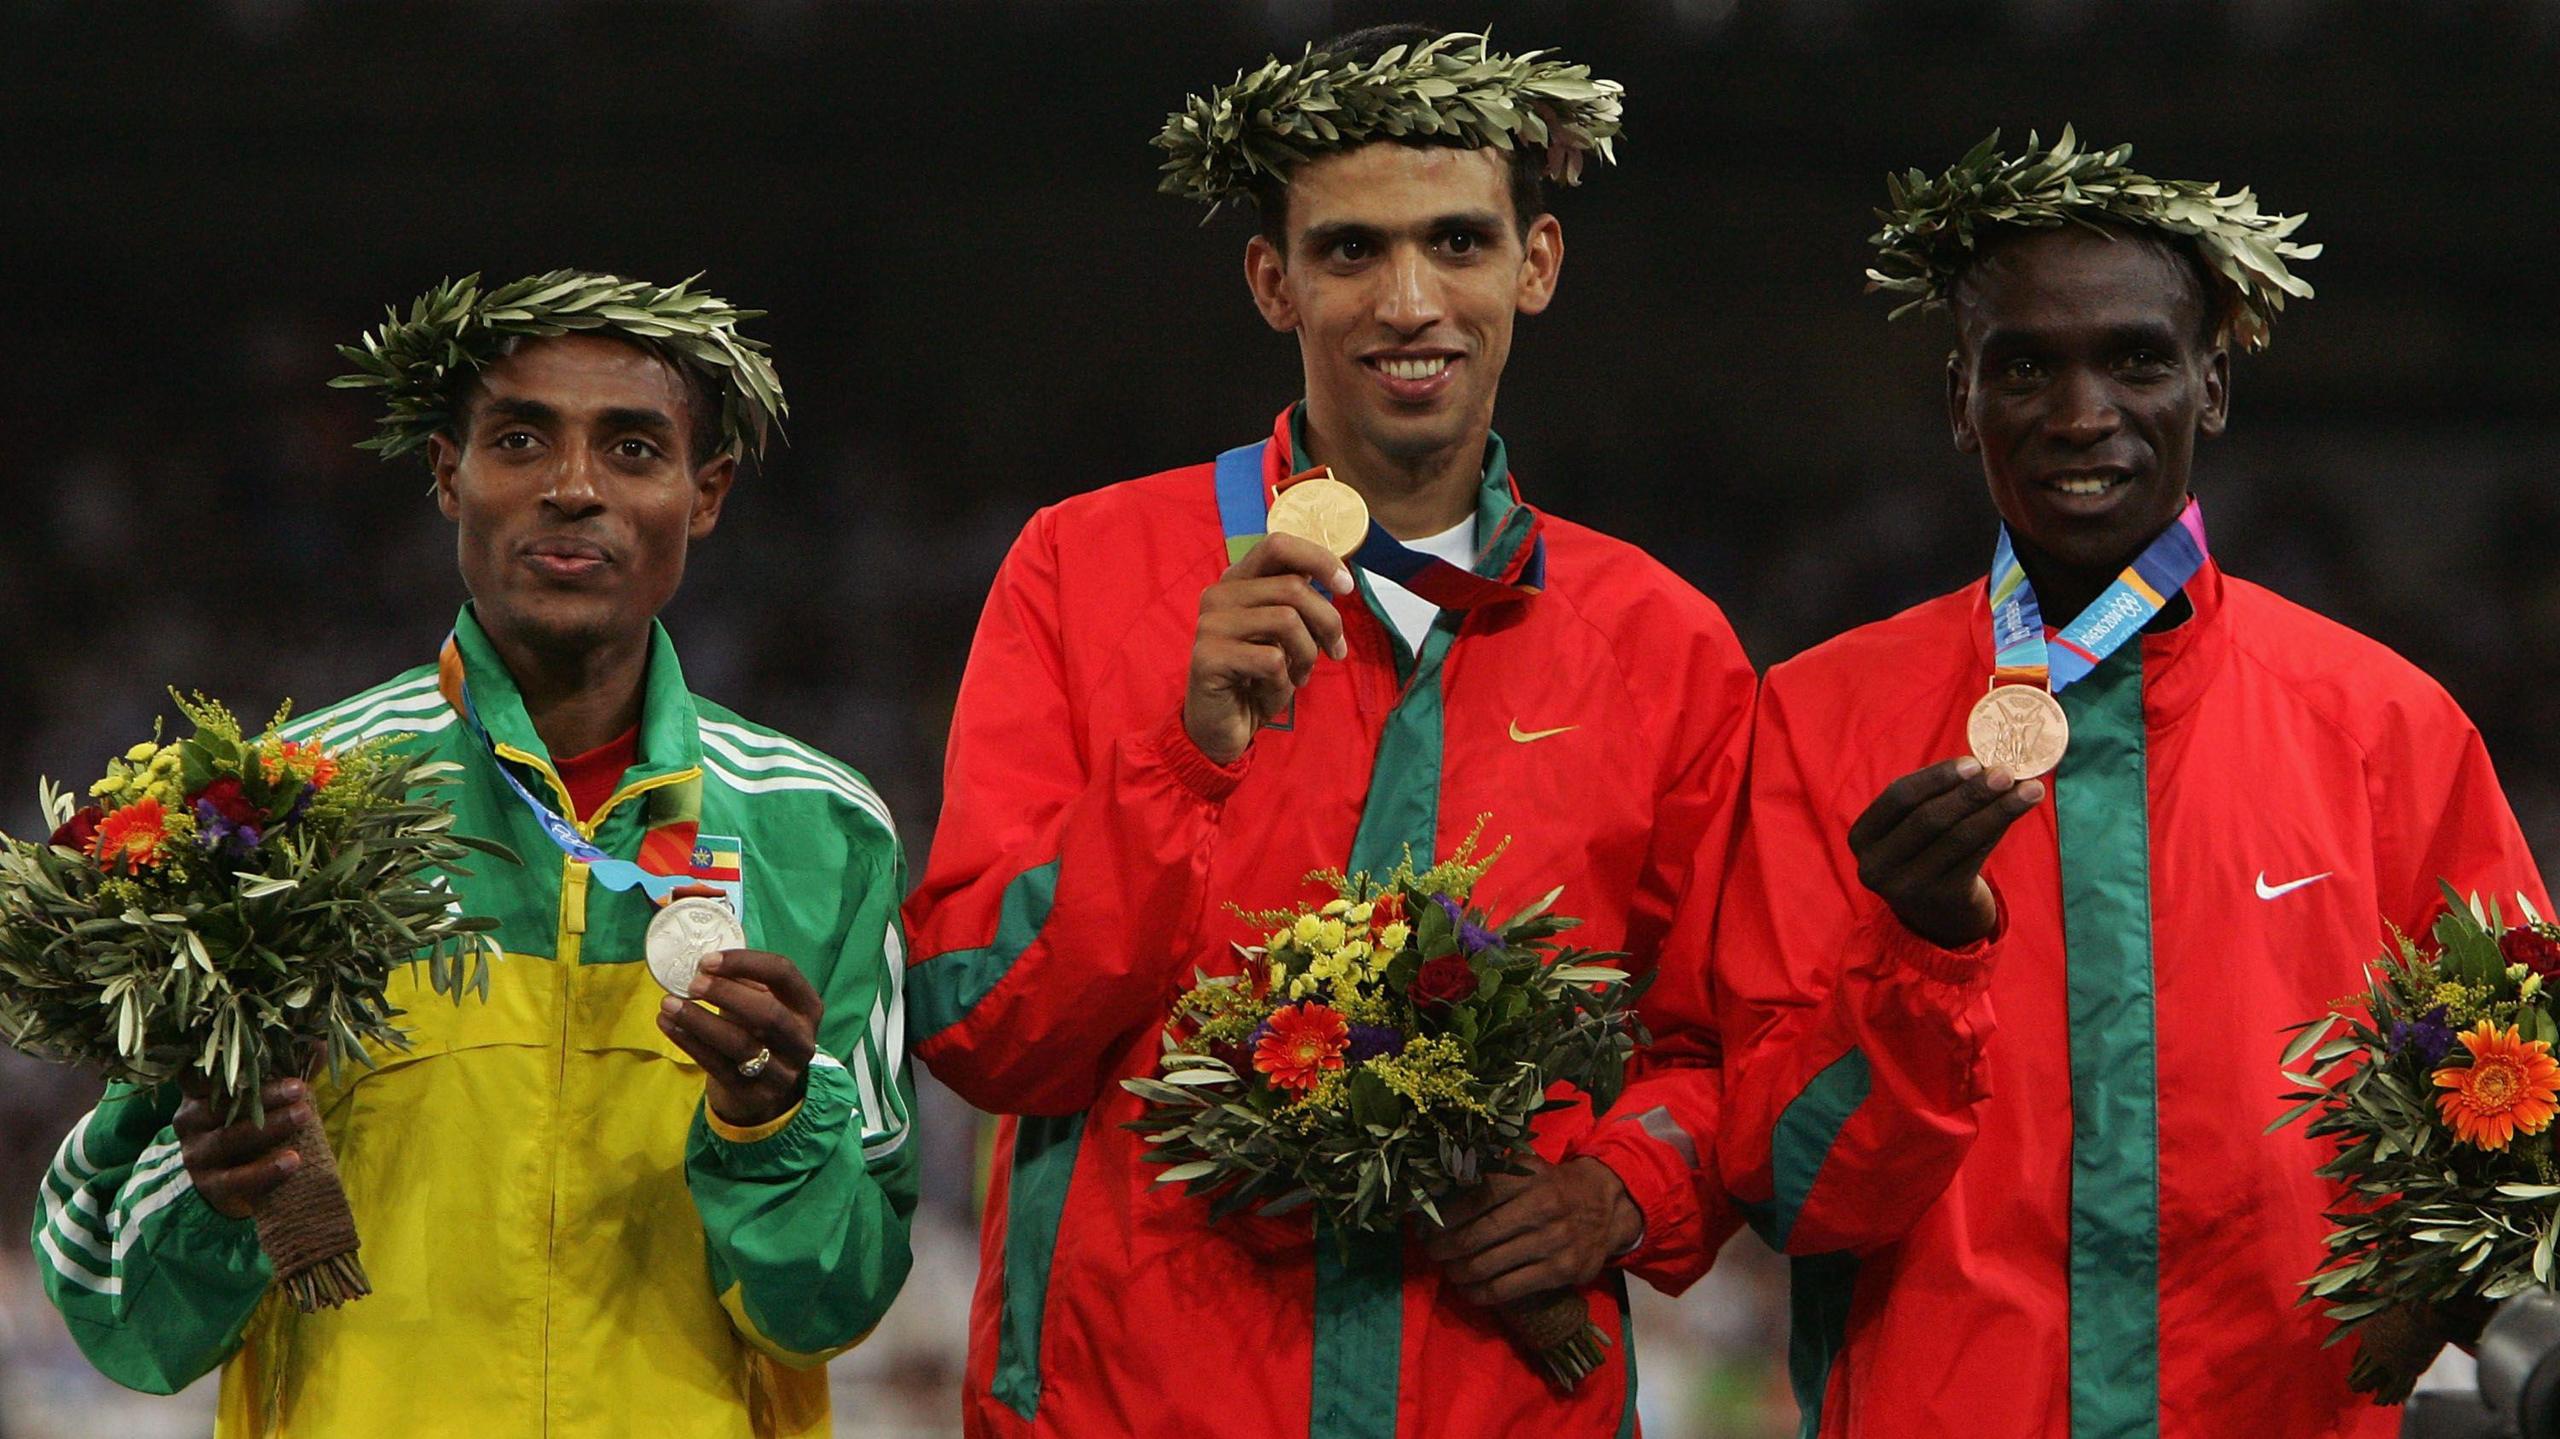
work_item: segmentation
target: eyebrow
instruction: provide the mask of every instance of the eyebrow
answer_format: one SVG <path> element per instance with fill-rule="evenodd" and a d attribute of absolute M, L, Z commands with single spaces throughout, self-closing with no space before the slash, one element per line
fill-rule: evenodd
<path fill-rule="evenodd" d="M 483 402 L 483 418 L 545 425 L 557 422 L 560 416 L 555 408 L 540 401 L 522 398 L 489 396 Z"/>
<path fill-rule="evenodd" d="M 517 397 L 491 397 L 485 401 L 484 418 L 497 421 L 553 426 L 563 421 L 562 411 L 540 400 Z M 599 412 L 597 419 L 600 426 L 609 430 L 636 430 L 662 435 L 674 435 L 675 421 L 663 411 L 645 407 L 612 407 Z"/>
<path fill-rule="evenodd" d="M 613 407 L 602 411 L 598 417 L 602 428 L 617 430 L 640 430 L 672 435 L 676 428 L 674 419 L 662 411 L 650 408 L 626 407 Z"/>

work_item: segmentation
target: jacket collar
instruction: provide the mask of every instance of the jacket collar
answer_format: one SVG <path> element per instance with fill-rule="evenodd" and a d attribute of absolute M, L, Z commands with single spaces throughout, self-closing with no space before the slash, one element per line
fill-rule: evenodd
<path fill-rule="evenodd" d="M 649 658 L 644 677 L 638 755 L 620 787 L 626 790 L 648 782 L 697 770 L 701 761 L 696 710 L 671 639 L 663 625 L 652 620 Z M 547 770 L 552 759 L 529 718 L 520 689 L 467 603 L 456 618 L 454 633 L 475 712 L 501 753 L 511 750 Z"/>

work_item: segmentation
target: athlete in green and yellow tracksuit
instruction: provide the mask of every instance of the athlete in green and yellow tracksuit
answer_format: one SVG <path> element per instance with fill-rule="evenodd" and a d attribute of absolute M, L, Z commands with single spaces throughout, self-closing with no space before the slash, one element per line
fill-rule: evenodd
<path fill-rule="evenodd" d="M 116 1088 L 69 1134 L 45 1180 L 35 1240 L 48 1292 L 93 1363 L 129 1387 L 169 1393 L 221 1365 L 220 1436 L 803 1436 L 829 1431 L 824 1361 L 873 1329 L 906 1276 L 916 1184 L 901 988 L 903 859 L 886 807 L 851 768 L 691 694 L 657 613 L 730 473 L 660 461 L 687 452 L 683 411 L 703 400 L 661 355 L 614 339 L 572 336 L 529 343 L 486 367 L 436 465 L 472 592 L 442 659 L 288 726 L 287 738 L 382 739 L 461 769 L 442 792 L 463 832 L 503 842 L 524 862 L 483 861 L 455 882 L 462 906 L 498 922 L 487 998 L 437 996 L 413 964 L 394 981 L 410 1046 L 308 1084 L 354 1210 L 373 1293 L 342 1308 L 304 1315 L 283 1298 L 236 1198 L 274 1156 L 219 1155 L 176 1091 Z M 658 876 L 728 895 L 747 936 L 718 966 L 770 963 L 771 992 L 713 991 L 719 1014 L 670 999 L 641 960 L 652 907 L 643 887 L 611 889 L 615 862 L 635 857 Z M 587 860 L 546 833 L 533 801 L 576 822 Z M 808 1023 L 755 1029 L 782 995 Z"/>

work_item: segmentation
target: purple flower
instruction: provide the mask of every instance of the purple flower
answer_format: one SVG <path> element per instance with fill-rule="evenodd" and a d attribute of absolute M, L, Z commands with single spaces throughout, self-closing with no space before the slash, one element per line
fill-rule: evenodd
<path fill-rule="evenodd" d="M 1461 906 L 1447 895 L 1433 896 L 1437 904 L 1447 913 L 1456 929 L 1461 952 L 1471 954 L 1496 946 L 1498 939 L 1491 932 L 1468 921 Z"/>
<path fill-rule="evenodd" d="M 1405 1046 L 1405 1037 L 1397 1030 L 1388 1026 L 1355 1023 L 1349 1026 L 1345 1058 L 1346 1064 L 1357 1064 L 1370 1059 L 1400 1055 Z"/>
<path fill-rule="evenodd" d="M 2432 1067 L 2440 1063 L 2457 1042 L 2457 1035 L 2448 1022 L 2448 1008 L 2439 1004 L 2413 1020 L 2393 1021 L 2387 1039 L 2388 1053 L 2395 1057 L 2405 1051 L 2414 1052 L 2424 1066 Z"/>

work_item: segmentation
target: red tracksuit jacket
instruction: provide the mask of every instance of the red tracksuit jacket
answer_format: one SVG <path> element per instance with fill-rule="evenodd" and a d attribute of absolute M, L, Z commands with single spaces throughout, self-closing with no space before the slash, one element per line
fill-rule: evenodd
<path fill-rule="evenodd" d="M 2351 1343 L 2323 1349 L 2332 1325 L 2295 1297 L 2323 1255 L 2323 1152 L 2296 1127 L 2264 1133 L 2281 1112 L 2280 1033 L 2356 991 L 2390 924 L 2418 934 L 2439 910 L 2439 876 L 2469 893 L 2543 892 L 2477 732 L 2439 686 L 2382 646 L 2209 565 L 2189 584 L 2193 618 L 2129 645 L 2063 695 L 2073 745 L 2047 800 L 2013 826 L 1986 867 L 2005 910 L 2000 933 L 1963 952 L 1937 950 L 1902 928 L 1857 879 L 1846 836 L 1853 820 L 1894 777 L 1964 752 L 1964 718 L 1993 670 L 1982 584 L 1825 643 L 1770 673 L 1757 716 L 1746 825 L 1721 903 L 1716 997 L 1730 1056 L 1720 1145 L 1725 1181 L 1763 1235 L 1796 1258 L 1794 1360 L 1806 1435 L 2002 1439 L 2305 1439 L 2396 1434 L 2397 1417 L 2346 1388 Z"/>
<path fill-rule="evenodd" d="M 911 903 L 910 1018 L 919 1056 L 965 1099 L 1002 1115 L 973 1317 L 964 1413 L 971 1436 L 1219 1435 L 1223 1439 L 1335 1439 L 1630 1434 L 1634 1423 L 1624 1345 L 1569 1399 L 1551 1395 L 1487 1314 L 1441 1294 L 1436 1271 L 1408 1244 L 1342 1267 L 1301 1216 L 1208 1224 L 1205 1203 L 1155 1185 L 1120 1078 L 1152 1072 L 1170 1002 L 1201 964 L 1218 973 L 1247 930 L 1224 907 L 1270 908 L 1307 896 L 1303 875 L 1401 847 L 1445 851 L 1487 813 L 1486 838 L 1513 837 L 1481 896 L 1497 912 L 1561 882 L 1578 944 L 1631 950 L 1643 970 L 1675 926 L 1703 933 L 1715 875 L 1691 883 L 1697 855 L 1724 853 L 1741 780 L 1754 675 L 1717 608 L 1631 545 L 1546 517 L 1544 593 L 1450 617 L 1403 680 L 1395 640 L 1359 595 L 1343 598 L 1350 658 L 1320 663 L 1282 728 L 1266 728 L 1234 768 L 1215 766 L 1190 743 L 1179 717 L 1201 594 L 1228 565 L 1210 466 L 1202 464 L 1082 495 L 1036 514 L 1003 564 L 974 642 L 952 725 L 942 817 L 926 874 Z M 1634 1174 L 1650 1235 L 1625 1266 L 1672 1287 L 1696 1277 L 1736 1222 L 1697 1173 L 1656 1166 Z M 1516 577 L 1535 546 L 1493 439 L 1477 533 L 1499 537 L 1478 572 Z M 1701 1086 L 1658 1121 L 1713 1164 L 1714 1094 Z M 1547 1115 L 1540 1147 L 1552 1158 L 1590 1118 L 1582 1106 Z M 1264 458 L 1268 480 L 1300 468 L 1287 411 Z M 1624 1291 L 1614 1275 L 1590 1294 L 1595 1320 L 1619 1335 Z"/>

